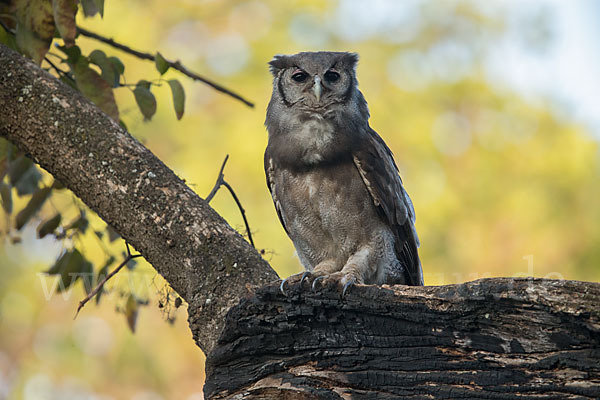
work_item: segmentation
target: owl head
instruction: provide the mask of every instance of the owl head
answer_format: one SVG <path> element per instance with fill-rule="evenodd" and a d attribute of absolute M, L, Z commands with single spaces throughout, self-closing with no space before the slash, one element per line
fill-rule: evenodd
<path fill-rule="evenodd" d="M 323 112 L 335 105 L 346 104 L 353 100 L 355 94 L 362 98 L 357 88 L 355 70 L 358 59 L 358 55 L 354 53 L 342 52 L 302 52 L 294 55 L 277 55 L 269 62 L 270 70 L 274 77 L 273 97 L 272 101 L 283 103 L 287 107 L 292 107 L 306 111 Z"/>

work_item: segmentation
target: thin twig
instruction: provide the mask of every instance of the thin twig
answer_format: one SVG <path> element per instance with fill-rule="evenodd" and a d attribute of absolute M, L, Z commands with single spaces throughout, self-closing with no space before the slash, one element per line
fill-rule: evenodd
<path fill-rule="evenodd" d="M 222 184 L 223 183 L 224 175 L 224 169 L 229 156 L 227 154 L 223 162 L 217 179 L 214 186 L 209 194 L 206 198 L 205 200 L 207 203 L 211 203 L 210 202 Z"/>
<path fill-rule="evenodd" d="M 169 66 L 181 72 L 185 75 L 195 80 L 200 81 L 210 86 L 216 90 L 232 97 L 242 102 L 250 107 L 254 107 L 254 103 L 247 100 L 240 95 L 187 69 L 180 61 L 172 62 L 174 61 L 165 60 Z M 142 59 L 151 61 L 155 61 L 155 55 L 145 52 L 135 50 L 127 46 L 117 42 L 110 38 L 105 37 L 77 26 L 78 33 L 84 36 L 97 40 Z"/>
<path fill-rule="evenodd" d="M 245 211 L 240 202 L 233 189 L 230 185 L 230 184 L 223 180 L 223 185 L 227 188 L 234 199 L 240 211 L 244 221 L 249 241 L 254 248 L 256 248 L 253 241 L 251 234 L 250 228 L 245 214 Z"/>
<path fill-rule="evenodd" d="M 127 250 L 127 257 L 123 260 L 121 264 L 112 271 L 99 283 L 96 286 L 79 304 L 74 318 L 76 318 L 78 314 L 88 301 L 92 299 L 103 287 L 105 283 L 121 270 L 128 262 L 135 258 L 141 257 L 141 254 L 132 255 L 130 251 L 129 244 L 125 241 Z"/>
<path fill-rule="evenodd" d="M 70 75 L 68 71 L 64 71 L 59 68 L 52 62 L 50 60 L 48 57 L 44 57 L 44 60 L 59 74 L 61 74 L 70 78 L 73 79 L 71 75 Z"/>
<path fill-rule="evenodd" d="M 225 181 L 224 176 L 224 169 L 229 156 L 227 154 L 221 166 L 218 177 L 211 191 L 205 200 L 209 204 L 221 186 L 225 186 L 229 191 L 236 203 L 240 211 L 244 221 L 248 238 L 251 245 L 255 248 L 254 242 L 252 237 L 250 228 L 245 213 L 245 211 L 242 205 L 230 184 Z"/>

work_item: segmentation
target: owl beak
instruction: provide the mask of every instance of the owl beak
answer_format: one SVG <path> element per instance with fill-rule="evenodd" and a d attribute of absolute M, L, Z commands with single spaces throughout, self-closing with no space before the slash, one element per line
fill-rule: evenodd
<path fill-rule="evenodd" d="M 317 101 L 318 102 L 319 102 L 321 97 L 322 91 L 321 79 L 318 75 L 314 77 L 314 84 L 312 89 Z"/>

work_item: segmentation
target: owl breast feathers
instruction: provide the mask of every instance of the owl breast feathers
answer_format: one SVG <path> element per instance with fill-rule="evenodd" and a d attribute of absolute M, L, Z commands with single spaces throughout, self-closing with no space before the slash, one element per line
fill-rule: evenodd
<path fill-rule="evenodd" d="M 274 77 L 272 97 L 267 110 L 266 123 L 270 139 L 264 156 L 267 181 L 279 218 L 296 249 L 301 263 L 315 280 L 330 277 L 341 280 L 344 291 L 354 283 L 423 285 L 422 271 L 418 253 L 419 241 L 414 227 L 415 213 L 411 200 L 404 189 L 391 151 L 380 137 L 368 124 L 369 113 L 366 101 L 358 88 L 355 69 L 358 58 L 357 54 L 340 52 L 310 52 L 288 56 L 278 55 L 269 64 Z"/>

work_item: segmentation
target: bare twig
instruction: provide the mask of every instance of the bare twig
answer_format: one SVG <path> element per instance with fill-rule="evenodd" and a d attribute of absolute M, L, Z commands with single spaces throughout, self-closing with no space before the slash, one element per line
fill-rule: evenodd
<path fill-rule="evenodd" d="M 207 203 L 211 203 L 210 202 L 222 184 L 223 183 L 224 175 L 224 169 L 229 156 L 227 154 L 223 162 L 216 182 L 213 188 L 205 200 Z"/>
<path fill-rule="evenodd" d="M 125 259 L 112 271 L 100 282 L 96 286 L 79 304 L 74 318 L 76 318 L 78 314 L 88 301 L 92 299 L 103 287 L 105 283 L 115 275 L 131 260 L 143 256 L 140 254 L 132 255 L 130 250 L 129 243 L 125 242 L 127 250 L 127 255 Z"/>
<path fill-rule="evenodd" d="M 68 71 L 60 70 L 62 69 L 58 68 L 53 62 L 52 63 L 48 57 L 45 57 L 44 60 L 60 75 L 66 76 L 71 79 L 73 79 L 73 78 Z"/>
<path fill-rule="evenodd" d="M 240 95 L 232 91 L 193 72 L 188 69 L 178 61 L 172 62 L 174 61 L 165 60 L 169 66 L 181 72 L 185 75 L 195 80 L 200 81 L 210 86 L 216 90 L 232 97 L 242 102 L 250 107 L 254 107 L 254 103 L 247 100 Z M 117 42 L 110 38 L 105 37 L 77 26 L 78 33 L 84 36 L 97 40 L 142 59 L 153 61 L 155 60 L 155 55 L 145 52 L 135 50 L 127 46 Z"/>
<path fill-rule="evenodd" d="M 225 186 L 229 191 L 237 205 L 240 211 L 245 224 L 247 234 L 249 241 L 254 248 L 256 248 L 253 239 L 251 235 L 251 231 L 245 213 L 245 211 L 242 205 L 230 184 L 224 180 L 224 169 L 229 156 L 227 154 L 221 166 L 217 180 L 213 188 L 205 200 L 208 204 L 211 201 L 221 186 Z"/>
<path fill-rule="evenodd" d="M 249 241 L 254 248 L 256 248 L 254 244 L 249 225 L 246 217 L 244 208 L 243 208 L 241 203 L 239 200 L 230 184 L 224 180 L 223 181 L 223 185 L 227 188 L 234 199 L 240 211 L 244 221 Z"/>

